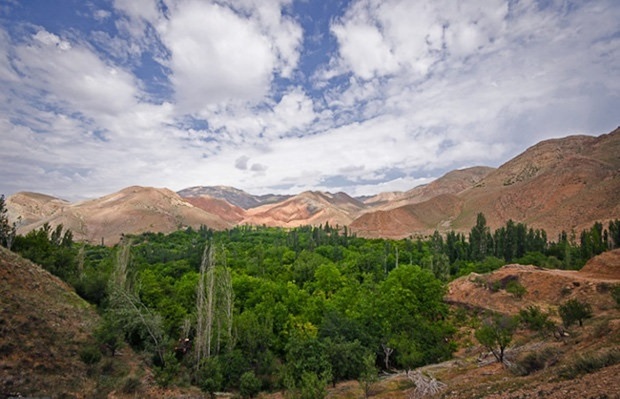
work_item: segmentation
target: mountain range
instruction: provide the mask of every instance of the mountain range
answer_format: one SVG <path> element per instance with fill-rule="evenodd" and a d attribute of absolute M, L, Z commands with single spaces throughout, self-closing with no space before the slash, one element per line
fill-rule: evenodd
<path fill-rule="evenodd" d="M 572 136 L 540 142 L 497 168 L 479 166 L 450 172 L 430 183 L 404 192 L 390 192 L 364 198 L 354 198 L 344 193 L 308 191 L 295 195 L 253 195 L 232 187 L 221 186 L 193 187 L 176 192 L 169 189 L 133 186 L 100 198 L 72 203 L 40 193 L 20 192 L 8 197 L 6 202 L 9 218 L 14 221 L 21 217 L 19 230 L 22 234 L 48 223 L 53 227 L 60 224 L 72 230 L 76 239 L 97 243 L 114 244 L 125 234 L 134 234 L 149 231 L 166 233 L 190 226 L 196 228 L 202 225 L 215 229 L 225 229 L 244 224 L 289 227 L 326 224 L 344 226 L 360 236 L 398 239 L 452 230 L 467 231 L 475 224 L 477 213 L 483 212 L 491 229 L 499 227 L 509 219 L 525 223 L 530 227 L 546 229 L 551 239 L 560 232 L 588 228 L 596 221 L 604 222 L 620 217 L 620 127 L 610 133 L 598 136 Z"/>

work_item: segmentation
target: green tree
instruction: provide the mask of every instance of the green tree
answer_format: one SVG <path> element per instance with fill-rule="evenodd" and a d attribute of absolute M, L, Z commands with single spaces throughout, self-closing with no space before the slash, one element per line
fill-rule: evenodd
<path fill-rule="evenodd" d="M 585 302 L 582 302 L 576 299 L 571 299 L 559 306 L 559 313 L 562 319 L 564 326 L 568 327 L 577 322 L 579 323 L 579 326 L 583 326 L 583 321 L 588 318 L 591 318 L 593 314 L 592 310 L 591 305 Z"/>
<path fill-rule="evenodd" d="M 482 261 L 488 255 L 491 242 L 490 230 L 486 223 L 486 219 L 482 213 L 477 213 L 476 225 L 471 230 L 469 237 L 470 247 L 470 259 L 476 261 Z"/>
<path fill-rule="evenodd" d="M 248 371 L 241 376 L 240 380 L 240 384 L 239 388 L 242 398 L 252 398 L 260 392 L 262 384 L 260 380 L 255 375 L 253 371 Z"/>
<path fill-rule="evenodd" d="M 512 340 L 512 338 L 517 326 L 517 319 L 503 315 L 496 314 L 491 317 L 483 321 L 482 325 L 475 333 L 475 337 L 480 343 L 482 345 L 492 352 L 498 362 L 503 363 L 506 349 Z"/>
<path fill-rule="evenodd" d="M 378 370 L 376 366 L 376 356 L 372 353 L 368 353 L 364 356 L 363 363 L 363 369 L 359 375 L 358 380 L 364 394 L 364 398 L 367 399 L 371 394 L 374 386 L 379 379 L 378 376 Z"/>

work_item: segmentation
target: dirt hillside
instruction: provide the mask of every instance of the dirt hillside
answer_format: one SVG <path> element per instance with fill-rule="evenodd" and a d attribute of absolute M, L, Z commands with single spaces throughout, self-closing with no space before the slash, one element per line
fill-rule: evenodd
<path fill-rule="evenodd" d="M 88 366 L 80 360 L 79 351 L 92 340 L 91 331 L 98 321 L 98 317 L 93 308 L 80 298 L 67 285 L 38 266 L 0 247 L 0 397 L 20 394 L 25 396 L 86 397 L 95 394 L 96 388 L 93 379 L 88 376 Z"/>

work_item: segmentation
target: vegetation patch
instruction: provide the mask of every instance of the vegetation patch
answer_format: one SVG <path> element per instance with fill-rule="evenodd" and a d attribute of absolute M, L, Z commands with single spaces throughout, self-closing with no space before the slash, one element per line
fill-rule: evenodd
<path fill-rule="evenodd" d="M 615 348 L 601 353 L 596 353 L 579 356 L 569 365 L 561 369 L 559 373 L 559 377 L 566 379 L 572 379 L 580 375 L 591 373 L 595 372 L 602 368 L 614 365 L 620 363 L 620 349 Z"/>

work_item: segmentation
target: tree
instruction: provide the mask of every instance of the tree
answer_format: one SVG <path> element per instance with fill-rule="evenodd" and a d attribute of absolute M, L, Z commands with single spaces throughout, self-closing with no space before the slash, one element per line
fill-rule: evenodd
<path fill-rule="evenodd" d="M 130 257 L 131 242 L 128 241 L 122 244 L 118 252 L 115 267 L 109 282 L 109 308 L 110 315 L 121 326 L 126 337 L 136 345 L 151 344 L 160 364 L 165 364 L 164 353 L 164 346 L 165 338 L 163 330 L 161 316 L 156 312 L 146 307 L 140 298 L 131 279 L 128 275 L 128 268 Z"/>
<path fill-rule="evenodd" d="M 8 219 L 6 206 L 5 199 L 4 195 L 0 195 L 0 245 L 6 246 L 6 238 L 9 234 L 10 229 L 10 225 Z"/>
<path fill-rule="evenodd" d="M 565 327 L 569 327 L 576 322 L 578 322 L 580 327 L 583 326 L 583 320 L 592 317 L 592 310 L 591 305 L 585 302 L 582 302 L 576 299 L 571 299 L 559 306 L 559 313 L 562 319 L 563 323 Z"/>
<path fill-rule="evenodd" d="M 219 354 L 222 338 L 230 349 L 232 338 L 232 317 L 233 301 L 232 280 L 230 271 L 226 266 L 216 265 L 213 245 L 209 242 L 205 247 L 200 268 L 200 274 L 196 297 L 196 308 L 197 314 L 195 363 L 196 369 L 200 368 L 203 359 L 211 358 L 212 350 Z"/>
<path fill-rule="evenodd" d="M 360 374 L 359 373 L 358 381 L 364 393 L 364 398 L 367 399 L 371 395 L 373 387 L 378 380 L 378 370 L 375 364 L 376 359 L 376 355 L 372 353 L 368 353 L 364 356 L 363 363 L 363 368 Z"/>
<path fill-rule="evenodd" d="M 517 326 L 517 319 L 503 315 L 496 314 L 483 322 L 481 327 L 475 332 L 475 336 L 480 343 L 482 345 L 492 352 L 498 362 L 503 363 L 505 351 L 512 340 L 512 338 Z"/>
<path fill-rule="evenodd" d="M 478 213 L 477 216 L 476 225 L 472 228 L 469 237 L 470 247 L 471 255 L 470 253 L 471 260 L 482 261 L 489 254 L 490 240 L 491 242 L 490 230 L 486 223 L 486 219 L 482 213 Z"/>
<path fill-rule="evenodd" d="M 240 381 L 240 386 L 239 388 L 242 398 L 252 398 L 261 391 L 261 381 L 255 375 L 253 371 L 248 371 L 241 376 Z"/>

